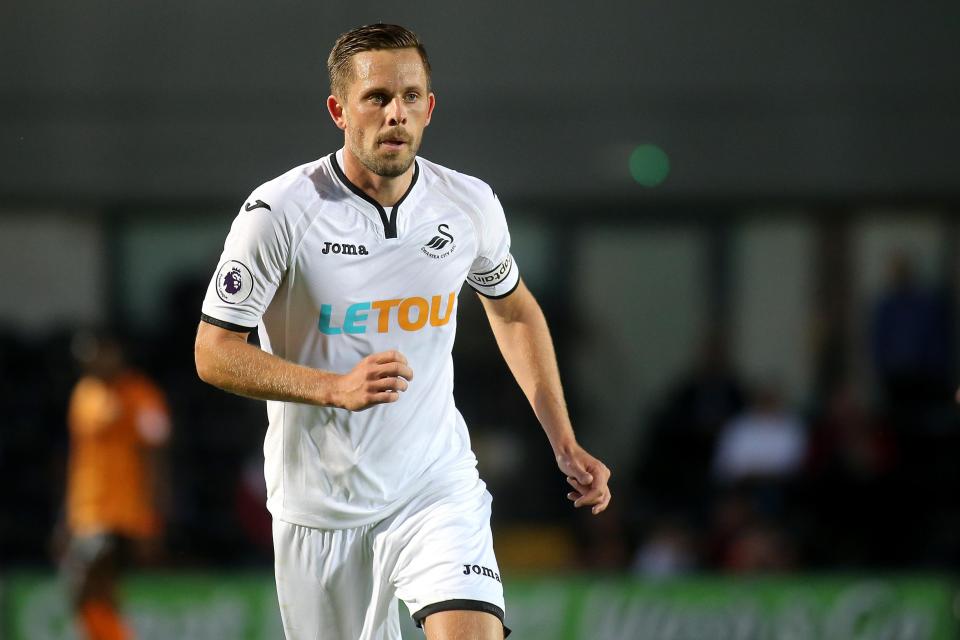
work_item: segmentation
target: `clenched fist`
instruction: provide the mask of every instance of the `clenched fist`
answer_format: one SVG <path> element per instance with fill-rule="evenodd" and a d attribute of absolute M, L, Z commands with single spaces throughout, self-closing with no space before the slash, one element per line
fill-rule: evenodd
<path fill-rule="evenodd" d="M 376 405 L 395 402 L 400 398 L 400 394 L 408 388 L 409 383 L 413 378 L 413 370 L 408 366 L 407 359 L 399 352 L 394 350 L 373 354 L 364 358 L 349 372 L 338 377 L 335 383 L 333 394 L 334 406 L 354 411 L 361 411 Z"/>

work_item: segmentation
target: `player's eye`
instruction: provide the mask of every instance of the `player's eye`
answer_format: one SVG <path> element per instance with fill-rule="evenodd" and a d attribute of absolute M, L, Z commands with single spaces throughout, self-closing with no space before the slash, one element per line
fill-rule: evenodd
<path fill-rule="evenodd" d="M 368 99 L 375 105 L 381 106 L 387 102 L 387 98 L 384 94 L 377 93 L 370 95 Z"/>
<path fill-rule="evenodd" d="M 419 97 L 419 94 L 412 92 L 411 93 L 407 93 L 404 98 L 406 102 L 412 103 L 417 101 Z"/>

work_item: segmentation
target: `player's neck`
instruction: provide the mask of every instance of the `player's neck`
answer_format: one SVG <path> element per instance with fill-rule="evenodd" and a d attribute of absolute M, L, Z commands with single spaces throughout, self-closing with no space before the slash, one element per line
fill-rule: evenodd
<path fill-rule="evenodd" d="M 392 207 L 402 198 L 409 188 L 415 171 L 414 162 L 401 176 L 389 177 L 377 175 L 365 167 L 346 147 L 343 154 L 343 171 L 348 180 L 377 202 L 384 207 Z"/>

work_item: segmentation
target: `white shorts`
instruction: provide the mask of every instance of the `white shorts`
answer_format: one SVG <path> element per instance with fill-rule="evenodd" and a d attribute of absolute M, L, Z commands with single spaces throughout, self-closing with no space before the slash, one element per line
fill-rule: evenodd
<path fill-rule="evenodd" d="M 504 620 L 504 600 L 499 568 L 493 551 L 490 521 L 492 499 L 483 482 L 476 478 L 444 487 L 431 488 L 382 521 L 354 529 L 320 530 L 273 519 L 276 581 L 281 614 L 287 640 L 400 640 L 398 598 L 403 600 L 419 627 L 429 614 L 449 610 L 482 610 Z"/>

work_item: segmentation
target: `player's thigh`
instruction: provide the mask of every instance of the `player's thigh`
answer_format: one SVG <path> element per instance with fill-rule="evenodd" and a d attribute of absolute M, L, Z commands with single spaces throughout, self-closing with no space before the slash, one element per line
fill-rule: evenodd
<path fill-rule="evenodd" d="M 447 611 L 481 613 L 499 621 L 504 617 L 503 589 L 499 569 L 493 548 L 490 520 L 491 499 L 483 484 L 477 480 L 477 484 L 428 501 L 399 518 L 388 535 L 390 545 L 398 549 L 393 576 L 397 596 L 404 601 L 419 626 L 428 616 Z"/>
<path fill-rule="evenodd" d="M 449 610 L 428 615 L 422 623 L 427 640 L 504 640 L 504 629 L 500 619 L 489 613 L 477 611 Z"/>

